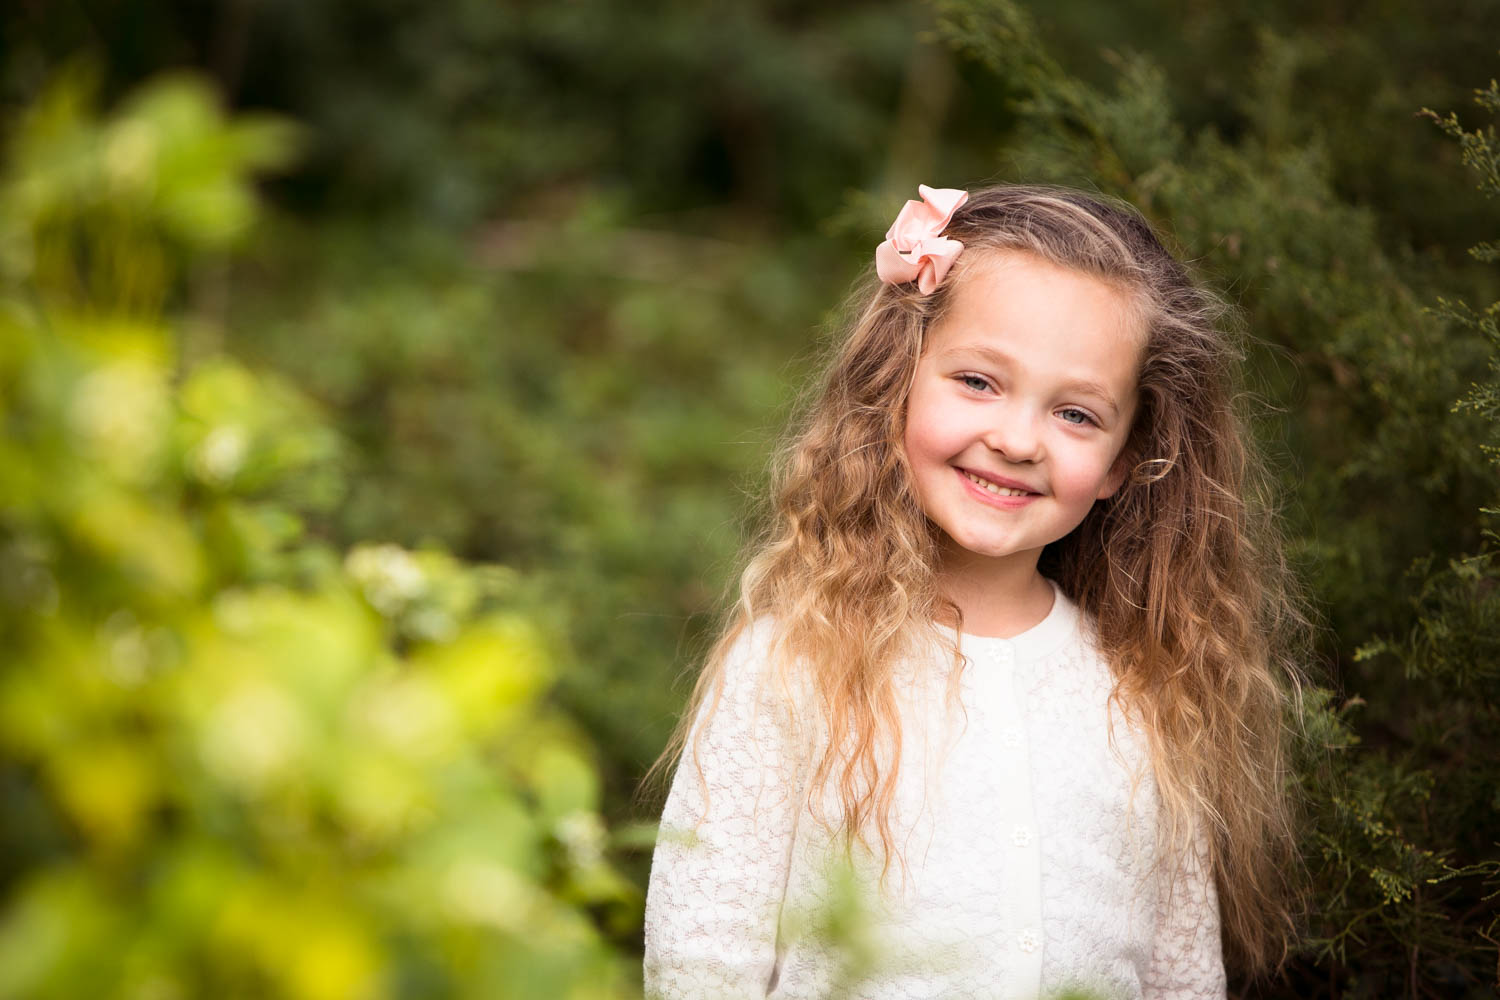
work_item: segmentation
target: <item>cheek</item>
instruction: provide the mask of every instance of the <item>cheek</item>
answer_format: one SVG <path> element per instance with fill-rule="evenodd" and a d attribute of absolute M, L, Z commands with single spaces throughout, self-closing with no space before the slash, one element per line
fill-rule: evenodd
<path fill-rule="evenodd" d="M 908 464 L 914 476 L 919 480 L 931 476 L 933 466 L 944 461 L 949 457 L 948 450 L 939 426 L 930 422 L 920 424 L 909 424 L 905 437 L 905 448 Z"/>
<path fill-rule="evenodd" d="M 1074 497 L 1092 499 L 1107 485 L 1114 460 L 1113 449 L 1091 449 L 1078 455 L 1054 477 L 1054 489 Z"/>
<path fill-rule="evenodd" d="M 903 434 L 903 445 L 909 462 L 913 463 L 918 462 L 927 450 L 925 426 L 919 421 L 914 421 L 911 414 L 908 415 Z"/>
<path fill-rule="evenodd" d="M 908 407 L 903 438 L 908 460 L 915 466 L 925 462 L 947 459 L 953 442 L 956 421 L 945 415 L 942 408 L 926 393 L 914 392 Z"/>

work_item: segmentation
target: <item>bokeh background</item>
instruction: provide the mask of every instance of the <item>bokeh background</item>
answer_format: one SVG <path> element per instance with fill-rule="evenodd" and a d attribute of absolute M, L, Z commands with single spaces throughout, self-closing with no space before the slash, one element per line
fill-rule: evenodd
<path fill-rule="evenodd" d="M 1176 0 L 836 2 L 637 0 L 9 0 L 0 15 L 0 999 L 638 997 L 642 897 L 658 798 L 638 784 L 665 741 L 735 567 L 767 456 L 887 223 L 915 187 L 1024 180 L 1074 183 L 1131 199 L 1243 310 L 1256 430 L 1279 471 L 1291 549 L 1320 618 L 1307 759 L 1309 902 L 1304 943 L 1279 980 L 1234 989 L 1252 997 L 1484 997 L 1497 987 L 1500 872 L 1500 378 L 1497 120 L 1500 5 L 1463 0 L 1207 4 Z"/>

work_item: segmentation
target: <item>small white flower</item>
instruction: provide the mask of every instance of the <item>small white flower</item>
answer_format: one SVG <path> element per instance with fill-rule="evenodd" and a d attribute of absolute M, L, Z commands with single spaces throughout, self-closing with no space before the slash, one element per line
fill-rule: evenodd
<path fill-rule="evenodd" d="M 444 609 L 432 607 L 424 607 L 412 613 L 405 623 L 406 630 L 415 637 L 428 640 L 441 642 L 450 640 L 458 633 L 458 627 L 452 615 Z"/>
<path fill-rule="evenodd" d="M 599 816 L 594 812 L 579 810 L 565 815 L 557 821 L 554 832 L 567 854 L 572 865 L 577 868 L 591 867 L 601 862 L 607 833 Z"/>
<path fill-rule="evenodd" d="M 1032 842 L 1032 833 L 1030 828 L 1023 825 L 1016 825 L 1013 829 L 1013 842 L 1016 847 L 1022 848 L 1029 847 Z"/>
<path fill-rule="evenodd" d="M 1040 945 L 1040 936 L 1033 930 L 1026 930 L 1019 935 L 1017 941 L 1019 949 L 1027 954 L 1035 952 Z"/>
<path fill-rule="evenodd" d="M 242 428 L 234 425 L 223 425 L 213 429 L 196 448 L 192 456 L 193 471 L 204 482 L 217 486 L 223 486 L 233 479 L 243 466 L 249 447 L 248 437 Z"/>
<path fill-rule="evenodd" d="M 358 546 L 346 559 L 346 571 L 363 589 L 371 604 L 383 614 L 394 615 L 423 593 L 427 586 L 426 576 L 415 558 L 399 546 L 392 544 Z"/>

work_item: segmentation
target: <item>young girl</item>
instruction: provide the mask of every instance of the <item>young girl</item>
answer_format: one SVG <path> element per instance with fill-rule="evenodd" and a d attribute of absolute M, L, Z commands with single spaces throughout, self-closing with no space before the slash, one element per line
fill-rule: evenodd
<path fill-rule="evenodd" d="M 743 576 L 739 605 L 707 663 L 674 746 L 681 754 L 653 862 L 646 913 L 646 994 L 663 998 L 1034 998 L 1077 988 L 1101 997 L 1223 997 L 1226 959 L 1253 974 L 1282 959 L 1291 931 L 1290 875 L 1297 871 L 1284 723 L 1299 687 L 1291 643 L 1301 623 L 1269 518 L 1260 474 L 1232 400 L 1235 351 L 1218 324 L 1223 312 L 1132 209 L 1069 189 L 1002 186 L 973 194 L 921 187 L 923 202 L 908 202 L 875 255 L 879 280 L 828 369 L 821 391 L 776 469 L 774 520 Z M 842 936 L 821 933 L 836 914 L 844 863 L 864 905 Z"/>

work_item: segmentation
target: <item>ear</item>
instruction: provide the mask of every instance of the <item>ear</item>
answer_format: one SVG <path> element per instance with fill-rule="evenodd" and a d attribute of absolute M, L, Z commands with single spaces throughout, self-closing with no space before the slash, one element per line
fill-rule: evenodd
<path fill-rule="evenodd" d="M 1113 463 L 1095 499 L 1105 499 L 1115 494 L 1123 485 L 1132 464 L 1128 448 L 1122 450 Z"/>

